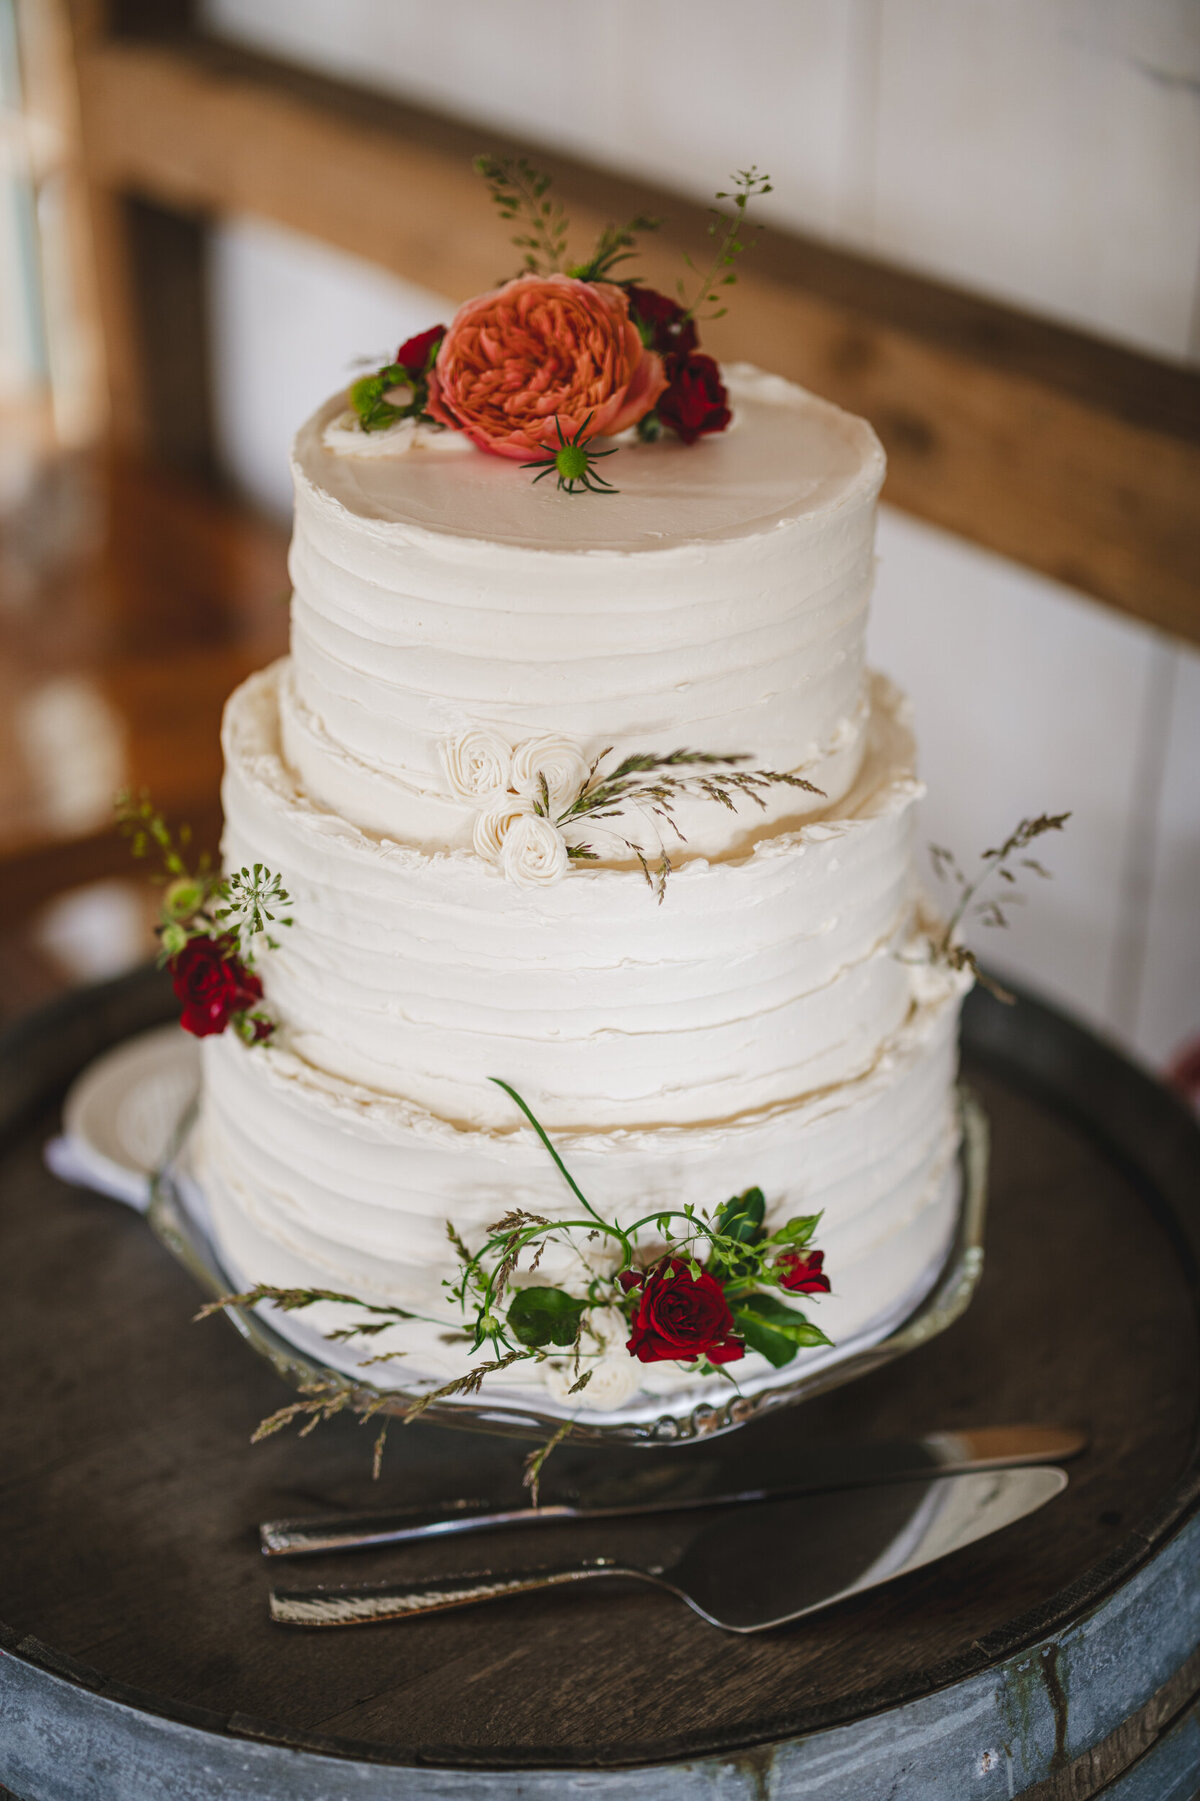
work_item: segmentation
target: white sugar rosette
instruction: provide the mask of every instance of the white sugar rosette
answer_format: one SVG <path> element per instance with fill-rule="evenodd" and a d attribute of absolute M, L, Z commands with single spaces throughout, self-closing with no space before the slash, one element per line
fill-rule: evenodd
<path fill-rule="evenodd" d="M 512 818 L 504 834 L 500 856 L 500 867 L 505 877 L 519 887 L 548 886 L 561 881 L 569 868 L 568 848 L 562 833 L 549 820 L 530 811 Z"/>
<path fill-rule="evenodd" d="M 518 745 L 512 755 L 511 784 L 520 793 L 540 798 L 539 777 L 544 777 L 548 791 L 551 815 L 557 815 L 576 798 L 589 773 L 589 767 L 577 743 L 563 735 L 548 733 L 526 740 Z"/>
<path fill-rule="evenodd" d="M 471 728 L 450 739 L 444 740 L 439 747 L 442 762 L 451 791 L 457 799 L 471 803 L 485 802 L 504 794 L 511 784 L 513 755 L 510 743 L 499 733 L 489 728 Z"/>
<path fill-rule="evenodd" d="M 518 820 L 532 816 L 534 804 L 532 797 L 517 795 L 504 791 L 490 799 L 478 812 L 473 826 L 473 847 L 477 855 L 490 863 L 500 864 L 507 835 Z"/>

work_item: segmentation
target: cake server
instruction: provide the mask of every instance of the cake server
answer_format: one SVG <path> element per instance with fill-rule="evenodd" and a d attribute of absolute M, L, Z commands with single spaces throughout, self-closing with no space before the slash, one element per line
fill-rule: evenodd
<path fill-rule="evenodd" d="M 542 1485 L 546 1500 L 532 1508 L 527 1492 L 514 1485 L 510 1493 L 439 1501 L 418 1507 L 264 1522 L 260 1527 L 261 1549 L 267 1557 L 325 1554 L 495 1528 L 731 1505 L 797 1494 L 886 1483 L 935 1472 L 941 1475 L 1068 1460 L 1085 1449 L 1086 1436 L 1066 1427 L 1019 1425 L 935 1433 L 906 1441 L 810 1446 L 791 1438 L 731 1458 L 680 1450 L 655 1459 L 635 1452 L 633 1467 L 614 1472 L 598 1468 L 594 1454 L 563 1450 L 548 1464 Z"/>
<path fill-rule="evenodd" d="M 629 1578 L 650 1582 L 676 1595 L 709 1623 L 743 1634 L 781 1625 L 894 1579 L 952 1553 L 1023 1518 L 1064 1490 L 1067 1473 L 1052 1466 L 978 1472 L 758 1503 L 702 1528 L 672 1562 L 640 1565 L 603 1557 L 523 1571 L 470 1573 L 400 1582 L 271 1591 L 270 1618 L 281 1624 L 311 1628 L 378 1623 L 596 1579 Z"/>

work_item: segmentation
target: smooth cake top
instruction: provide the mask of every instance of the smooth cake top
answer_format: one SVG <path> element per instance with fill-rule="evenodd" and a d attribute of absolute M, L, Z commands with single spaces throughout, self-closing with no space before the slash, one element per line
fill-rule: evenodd
<path fill-rule="evenodd" d="M 735 418 L 728 430 L 687 447 L 672 436 L 647 445 L 626 434 L 617 454 L 599 466 L 618 491 L 607 495 L 558 493 L 552 475 L 538 483 L 514 461 L 479 451 L 462 440 L 382 454 L 376 440 L 365 455 L 349 454 L 326 443 L 326 431 L 346 410 L 345 395 L 334 396 L 300 429 L 292 449 L 296 479 L 329 497 L 352 516 L 410 534 L 427 533 L 549 552 L 641 552 L 751 537 L 786 523 L 825 518 L 853 502 L 872 501 L 885 474 L 883 450 L 868 423 L 788 382 L 741 363 L 723 370 Z"/>

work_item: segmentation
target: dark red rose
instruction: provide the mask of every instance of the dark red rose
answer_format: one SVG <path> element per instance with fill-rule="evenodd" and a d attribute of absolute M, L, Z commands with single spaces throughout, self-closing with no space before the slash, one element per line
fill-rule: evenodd
<path fill-rule="evenodd" d="M 262 981 L 246 969 L 233 952 L 233 940 L 225 936 L 219 938 L 197 937 L 190 939 L 183 949 L 169 961 L 175 995 L 182 1004 L 181 1025 L 192 1035 L 202 1037 L 223 1032 L 232 1017 L 253 1007 L 262 997 Z M 255 1022 L 255 1039 L 268 1035 L 271 1026 L 264 1021 L 265 1030 L 259 1031 L 259 1022 Z"/>
<path fill-rule="evenodd" d="M 660 420 L 687 444 L 694 443 L 699 436 L 722 431 L 728 426 L 731 416 L 717 362 L 702 352 L 692 352 L 685 357 L 673 358 L 667 361 L 668 387 L 657 402 L 657 413 Z"/>
<path fill-rule="evenodd" d="M 702 1356 L 717 1365 L 743 1358 L 744 1343 L 734 1335 L 734 1323 L 723 1289 L 713 1276 L 704 1272 L 693 1279 L 687 1264 L 678 1259 L 665 1259 L 642 1276 L 623 1286 L 639 1288 L 628 1347 L 629 1353 L 644 1363 L 666 1360 L 694 1361 Z"/>
<path fill-rule="evenodd" d="M 807 1251 L 796 1250 L 783 1253 L 776 1261 L 775 1266 L 780 1286 L 788 1292 L 809 1294 L 830 1292 L 830 1280 L 823 1272 L 824 1252 L 819 1250 Z"/>
<path fill-rule="evenodd" d="M 631 284 L 626 289 L 630 312 L 647 347 L 661 354 L 686 356 L 698 348 L 698 335 L 694 321 L 685 315 L 684 309 L 673 300 L 654 290 Z"/>
<path fill-rule="evenodd" d="M 431 361 L 431 353 L 445 335 L 446 328 L 444 324 L 439 324 L 411 338 L 401 345 L 396 354 L 395 363 L 403 367 L 412 378 L 426 373 Z"/>

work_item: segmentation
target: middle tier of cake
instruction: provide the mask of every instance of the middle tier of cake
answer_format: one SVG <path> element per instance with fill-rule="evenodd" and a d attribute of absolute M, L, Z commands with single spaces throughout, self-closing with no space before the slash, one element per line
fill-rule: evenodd
<path fill-rule="evenodd" d="M 861 1078 L 908 1019 L 921 977 L 919 904 L 913 869 L 913 813 L 919 794 L 906 703 L 889 682 L 874 677 L 866 757 L 850 794 L 801 826 L 724 860 L 687 857 L 670 877 L 662 905 L 635 870 L 577 865 L 554 887 L 521 890 L 467 849 L 430 854 L 365 832 L 308 799 L 280 752 L 279 695 L 288 667 L 283 662 L 247 681 L 229 701 L 225 725 L 226 867 L 261 861 L 280 873 L 291 895 L 294 923 L 266 964 L 267 999 L 281 1024 L 276 1043 L 316 1070 L 380 1094 L 402 1098 L 454 1126 L 491 1127 L 511 1124 L 512 1103 L 488 1078 L 501 1077 L 519 1090 L 548 1128 L 639 1130 L 734 1118 Z"/>

